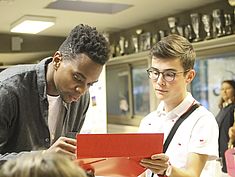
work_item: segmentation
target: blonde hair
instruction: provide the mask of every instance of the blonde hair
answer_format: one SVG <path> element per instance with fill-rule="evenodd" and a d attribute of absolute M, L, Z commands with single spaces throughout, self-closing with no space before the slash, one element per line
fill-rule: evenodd
<path fill-rule="evenodd" d="M 46 154 L 38 153 L 33 153 L 35 154 L 31 154 L 23 155 L 15 159 L 10 160 L 8 161 L 2 166 L 0 174 L 1 177 L 87 177 L 87 176 L 83 170 L 77 165 L 65 156 L 59 155 L 61 154 L 51 153 L 44 153 Z"/>

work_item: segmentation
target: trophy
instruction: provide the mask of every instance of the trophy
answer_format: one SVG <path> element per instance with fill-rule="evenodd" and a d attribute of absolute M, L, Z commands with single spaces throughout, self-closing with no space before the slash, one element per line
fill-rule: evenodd
<path fill-rule="evenodd" d="M 120 50 L 120 54 L 123 55 L 125 54 L 124 48 L 125 46 L 125 38 L 121 36 L 119 42 Z"/>
<path fill-rule="evenodd" d="M 225 24 L 225 31 L 226 35 L 229 35 L 233 33 L 232 26 L 232 15 L 230 14 L 224 14 Z"/>
<path fill-rule="evenodd" d="M 223 32 L 224 34 L 223 30 L 224 32 L 223 27 L 224 29 L 223 20 L 223 11 L 220 9 L 214 9 L 212 13 L 213 19 L 214 19 L 213 22 L 215 27 L 216 37 L 220 37 L 224 35 Z"/>
<path fill-rule="evenodd" d="M 120 56 L 120 45 L 118 43 L 115 47 L 115 57 L 118 56 Z"/>
<path fill-rule="evenodd" d="M 166 36 L 166 32 L 164 30 L 160 30 L 158 31 L 159 35 L 158 34 L 159 38 L 159 41 L 164 37 Z"/>
<path fill-rule="evenodd" d="M 195 34 L 196 35 L 194 40 L 192 41 L 197 42 L 202 40 L 199 35 L 200 31 L 200 14 L 196 13 L 192 13 L 194 14 L 190 14 L 191 20 L 193 31 Z"/>
<path fill-rule="evenodd" d="M 150 49 L 151 47 L 151 33 L 150 32 L 146 32 L 140 35 L 140 51 L 144 51 Z"/>
<path fill-rule="evenodd" d="M 107 42 L 111 42 L 109 40 L 110 35 L 108 34 L 110 33 L 104 32 L 102 33 L 105 38 L 107 41 Z"/>
<path fill-rule="evenodd" d="M 178 20 L 174 17 L 169 17 L 168 20 L 168 24 L 170 28 L 170 33 L 173 34 L 179 34 L 179 32 L 177 28 L 177 24 Z"/>
<path fill-rule="evenodd" d="M 139 51 L 138 41 L 138 37 L 135 35 L 132 36 L 132 41 L 134 48 L 134 53 L 138 53 Z"/>
<path fill-rule="evenodd" d="M 125 54 L 128 54 L 129 43 L 128 40 L 125 40 L 124 44 Z"/>
<path fill-rule="evenodd" d="M 212 32 L 211 34 L 212 26 L 212 19 L 211 15 L 205 14 L 202 16 L 202 21 L 204 25 L 204 29 L 206 33 L 205 41 L 206 40 L 213 38 L 212 37 Z"/>
<path fill-rule="evenodd" d="M 159 40 L 159 34 L 157 33 L 153 35 L 152 39 L 152 43 L 153 45 L 157 43 Z"/>
<path fill-rule="evenodd" d="M 186 27 L 185 25 L 184 32 L 184 37 L 187 38 L 191 43 L 193 39 L 193 32 L 192 27 L 189 23 Z"/>
<path fill-rule="evenodd" d="M 179 35 L 184 36 L 184 30 L 183 26 L 177 26 L 177 30 Z"/>

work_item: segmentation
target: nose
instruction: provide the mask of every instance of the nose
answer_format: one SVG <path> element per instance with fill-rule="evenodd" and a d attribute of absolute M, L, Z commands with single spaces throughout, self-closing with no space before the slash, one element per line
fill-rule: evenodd
<path fill-rule="evenodd" d="M 83 86 L 76 86 L 75 88 L 76 94 L 83 95 L 88 89 L 88 88 L 84 83 Z"/>
<path fill-rule="evenodd" d="M 163 77 L 163 74 L 161 73 L 159 73 L 159 75 L 157 79 L 156 80 L 157 84 L 162 85 L 164 85 L 165 81 Z"/>

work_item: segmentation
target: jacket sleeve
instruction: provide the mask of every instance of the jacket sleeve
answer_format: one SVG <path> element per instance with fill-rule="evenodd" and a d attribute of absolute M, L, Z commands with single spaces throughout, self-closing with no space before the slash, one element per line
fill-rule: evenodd
<path fill-rule="evenodd" d="M 13 133 L 14 125 L 16 124 L 17 106 L 17 99 L 13 92 L 12 93 L 11 89 L 3 87 L 4 86 L 0 85 L 0 154 L 8 153 L 7 152 L 6 145 L 9 139 L 9 137 L 13 135 Z"/>

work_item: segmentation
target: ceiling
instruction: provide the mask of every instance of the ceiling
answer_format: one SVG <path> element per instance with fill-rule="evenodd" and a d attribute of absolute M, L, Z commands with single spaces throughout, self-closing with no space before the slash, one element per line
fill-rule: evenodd
<path fill-rule="evenodd" d="M 66 36 L 72 28 L 78 24 L 82 23 L 97 27 L 98 30 L 102 32 L 114 32 L 118 31 L 142 24 L 164 17 L 205 5 L 209 3 L 215 2 L 220 0 L 124 0 L 88 0 L 91 2 L 101 2 L 118 3 L 132 5 L 131 7 L 123 11 L 116 13 L 109 14 L 107 13 L 93 13 L 81 11 L 58 10 L 46 8 L 50 3 L 55 2 L 55 0 L 0 0 L 0 14 L 1 18 L 0 23 L 0 33 L 9 33 L 10 28 L 11 24 L 24 15 L 28 15 L 51 16 L 56 18 L 56 24 L 50 28 L 46 30 L 39 33 L 38 35 L 55 36 Z M 25 55 L 16 53 L 1 53 L 0 56 L 0 62 L 3 62 L 5 64 L 11 64 L 19 62 L 22 60 L 28 61 L 26 59 L 32 57 L 33 54 L 29 54 Z M 37 55 L 41 55 L 38 52 Z M 5 56 L 1 57 L 3 55 Z"/>

